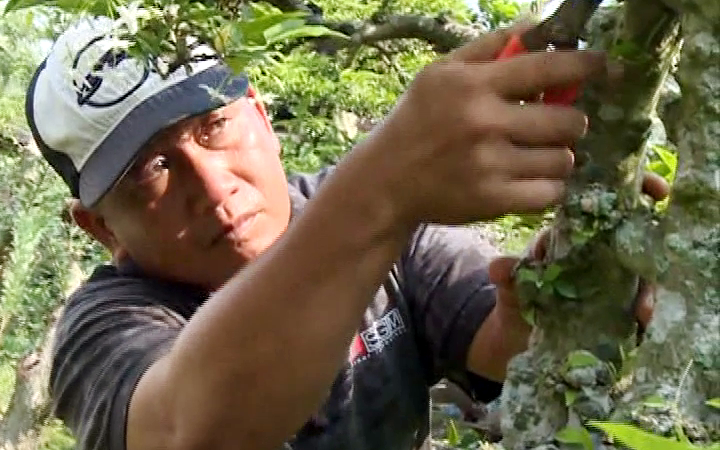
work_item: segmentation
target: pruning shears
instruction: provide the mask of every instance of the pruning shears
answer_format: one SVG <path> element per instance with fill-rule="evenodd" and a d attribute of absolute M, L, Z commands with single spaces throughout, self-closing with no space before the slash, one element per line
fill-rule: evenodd
<path fill-rule="evenodd" d="M 496 59 L 503 59 L 533 51 L 545 51 L 578 49 L 580 37 L 588 21 L 599 7 L 603 0 L 564 0 L 557 10 L 547 18 L 529 30 L 519 35 L 512 36 L 508 43 Z M 550 90 L 543 93 L 542 101 L 547 104 L 570 105 L 576 101 L 580 86 L 569 86 Z"/>

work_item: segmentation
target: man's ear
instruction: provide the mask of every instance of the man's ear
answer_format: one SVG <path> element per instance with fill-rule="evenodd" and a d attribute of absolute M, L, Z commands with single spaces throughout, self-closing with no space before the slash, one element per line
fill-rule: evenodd
<path fill-rule="evenodd" d="M 252 86 L 248 86 L 246 95 L 248 99 L 252 102 L 263 120 L 265 122 L 266 126 L 271 133 L 275 133 L 273 128 L 263 101 L 258 93 Z"/>
<path fill-rule="evenodd" d="M 78 199 L 72 199 L 69 206 L 70 214 L 74 222 L 87 233 L 102 244 L 114 255 L 120 249 L 115 236 L 112 231 L 107 225 L 101 213 L 96 210 L 87 208 L 82 205 Z"/>

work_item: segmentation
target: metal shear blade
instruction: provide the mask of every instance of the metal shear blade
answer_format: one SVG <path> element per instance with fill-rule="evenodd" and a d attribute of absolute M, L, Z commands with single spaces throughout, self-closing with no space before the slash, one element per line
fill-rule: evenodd
<path fill-rule="evenodd" d="M 565 0 L 554 13 L 542 22 L 521 36 L 521 40 L 527 51 L 545 51 L 550 44 L 557 49 L 575 49 L 588 21 L 599 7 L 603 0 Z"/>

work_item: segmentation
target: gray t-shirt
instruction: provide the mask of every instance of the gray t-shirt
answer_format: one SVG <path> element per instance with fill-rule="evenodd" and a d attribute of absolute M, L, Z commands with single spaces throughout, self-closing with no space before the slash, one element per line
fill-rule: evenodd
<path fill-rule="evenodd" d="M 429 410 L 429 388 L 443 377 L 454 381 L 478 401 L 489 401 L 499 396 L 501 385 L 474 375 L 465 369 L 466 356 L 474 335 L 495 303 L 494 287 L 488 281 L 487 267 L 496 250 L 473 229 L 427 225 L 420 227 L 367 308 L 362 324 L 348 350 L 347 362 L 330 386 L 325 403 L 285 445 L 288 450 L 410 450 L 418 447 L 428 436 Z M 147 278 L 132 263 L 98 267 L 87 282 L 70 297 L 59 323 L 50 381 L 54 413 L 66 423 L 76 436 L 79 450 L 125 450 L 125 430 L 129 401 L 137 382 L 149 365 L 169 349 L 185 324 L 209 294 L 193 286 Z M 328 171 L 312 175 L 290 176 L 290 195 L 293 207 L 293 218 L 297 217 Z M 308 355 L 308 364 L 312 364 L 313 355 Z"/>

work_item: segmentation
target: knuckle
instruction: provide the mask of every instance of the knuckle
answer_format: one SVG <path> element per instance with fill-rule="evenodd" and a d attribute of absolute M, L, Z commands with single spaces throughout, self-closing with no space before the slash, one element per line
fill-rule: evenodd
<path fill-rule="evenodd" d="M 563 61 L 559 60 L 562 55 L 562 52 L 540 52 L 535 62 L 534 75 L 544 81 L 548 81 L 553 80 L 558 68 L 565 67 Z"/>
<path fill-rule="evenodd" d="M 418 72 L 410 88 L 414 91 L 420 91 L 424 90 L 425 86 L 434 84 L 435 80 L 444 64 L 435 63 L 427 66 Z"/>
<path fill-rule="evenodd" d="M 587 126 L 587 119 L 585 114 L 578 110 L 573 108 L 558 106 L 548 107 L 544 116 L 546 126 L 550 127 L 557 139 L 561 139 L 562 141 L 573 142 L 580 138 L 585 134 Z"/>
<path fill-rule="evenodd" d="M 504 140 L 497 136 L 491 136 L 482 144 L 477 146 L 475 152 L 475 158 L 474 158 L 476 166 L 484 172 L 490 172 L 490 176 L 498 175 L 498 171 L 502 170 L 502 160 L 507 153 L 508 147 L 507 143 Z"/>
<path fill-rule="evenodd" d="M 577 139 L 583 137 L 587 130 L 588 121 L 586 115 L 582 112 L 573 108 L 563 108 L 562 112 L 564 116 L 562 122 L 567 129 L 570 138 Z"/>
<path fill-rule="evenodd" d="M 479 137 L 488 136 L 492 137 L 504 134 L 505 130 L 503 116 L 503 105 L 499 98 L 494 95 L 486 93 L 478 97 L 473 98 L 472 101 L 466 103 L 464 117 L 468 128 L 472 134 Z"/>

